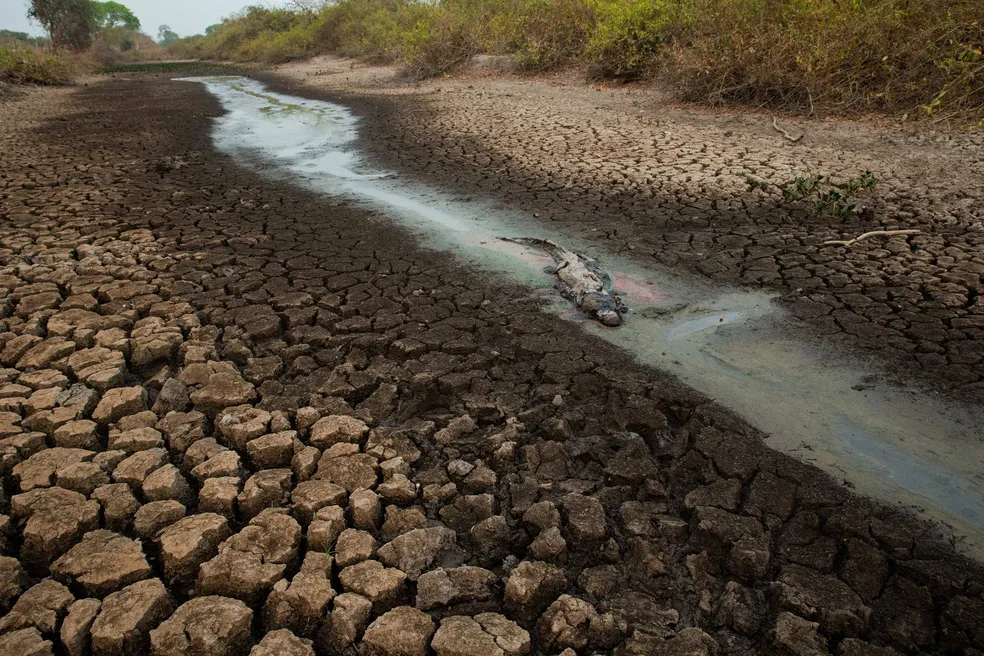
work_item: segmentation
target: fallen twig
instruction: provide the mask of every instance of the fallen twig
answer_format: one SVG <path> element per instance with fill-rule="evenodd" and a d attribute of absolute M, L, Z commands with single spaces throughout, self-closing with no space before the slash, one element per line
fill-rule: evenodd
<path fill-rule="evenodd" d="M 773 120 L 773 125 L 774 129 L 780 133 L 788 140 L 793 143 L 800 141 L 804 135 L 802 134 L 796 137 L 791 136 L 788 132 L 779 126 L 778 121 L 776 116 Z"/>
<path fill-rule="evenodd" d="M 833 240 L 825 241 L 823 245 L 834 245 L 851 246 L 868 238 L 878 236 L 892 236 L 920 234 L 923 231 L 916 229 L 908 229 L 906 230 L 881 230 L 871 231 L 849 240 Z"/>

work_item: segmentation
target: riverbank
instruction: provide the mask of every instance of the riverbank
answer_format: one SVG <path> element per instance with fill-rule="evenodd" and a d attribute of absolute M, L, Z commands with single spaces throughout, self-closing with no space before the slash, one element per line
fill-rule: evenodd
<path fill-rule="evenodd" d="M 529 75 L 576 69 L 594 80 L 642 80 L 660 87 L 673 97 L 714 105 L 768 107 L 793 114 L 855 116 L 869 111 L 908 120 L 949 118 L 964 127 L 982 127 L 984 100 L 979 82 L 984 68 L 984 30 L 974 1 L 944 0 L 915 4 L 901 0 L 867 0 L 861 4 L 802 0 L 777 4 L 736 0 L 570 0 L 563 2 L 536 0 L 460 0 L 445 2 L 343 0 L 318 7 L 269 8 L 254 5 L 212 27 L 209 33 L 180 40 L 169 46 L 172 56 L 277 64 L 326 54 L 356 58 L 364 62 L 393 63 L 415 78 L 454 76 L 478 55 L 507 58 L 515 69 Z"/>

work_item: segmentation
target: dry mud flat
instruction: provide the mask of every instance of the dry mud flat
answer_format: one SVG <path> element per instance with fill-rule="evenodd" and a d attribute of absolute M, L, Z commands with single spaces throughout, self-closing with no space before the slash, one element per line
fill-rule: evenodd
<path fill-rule="evenodd" d="M 219 105 L 198 87 L 140 76 L 105 81 L 83 90 L 40 92 L 0 107 L 0 287 L 3 291 L 0 386 L 0 654 L 366 654 L 377 656 L 810 654 L 983 653 L 984 573 L 903 512 L 862 501 L 808 465 L 769 451 L 745 424 L 658 373 L 631 364 L 613 348 L 529 307 L 523 293 L 460 269 L 444 255 L 420 248 L 382 218 L 255 175 L 211 150 L 208 130 Z"/>
<path fill-rule="evenodd" d="M 783 120 L 780 126 L 803 139 L 792 145 L 772 128 L 772 115 L 675 107 L 645 87 L 593 88 L 561 76 L 549 82 L 518 77 L 464 77 L 413 84 L 400 79 L 391 68 L 353 68 L 350 62 L 327 58 L 285 66 L 270 83 L 293 94 L 340 99 L 363 116 L 361 148 L 378 164 L 463 195 L 488 195 L 571 236 L 594 241 L 602 251 L 632 256 L 644 266 L 656 264 L 705 276 L 714 281 L 777 290 L 791 312 L 833 347 L 869 355 L 881 369 L 961 398 L 984 400 L 984 303 L 981 299 L 984 235 L 984 135 L 902 130 L 879 122 Z M 859 212 L 847 219 L 815 215 L 805 204 L 785 202 L 781 190 L 799 176 L 824 175 L 841 184 L 869 169 L 879 180 L 873 191 L 858 194 Z M 823 241 L 851 239 L 870 230 L 919 229 L 922 234 L 864 241 L 851 247 L 824 246 Z"/>

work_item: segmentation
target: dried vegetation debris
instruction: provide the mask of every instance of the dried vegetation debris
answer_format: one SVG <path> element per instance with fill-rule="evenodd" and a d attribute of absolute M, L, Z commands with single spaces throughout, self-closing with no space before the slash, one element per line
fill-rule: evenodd
<path fill-rule="evenodd" d="M 0 287 L 3 291 L 0 386 L 0 608 L 0 654 L 374 654 L 379 656 L 573 654 L 883 654 L 984 650 L 984 575 L 904 514 L 856 499 L 816 470 L 770 451 L 739 422 L 693 392 L 627 362 L 612 349 L 518 303 L 434 253 L 407 246 L 404 234 L 363 220 L 365 215 L 279 184 L 252 178 L 206 148 L 209 99 L 193 87 L 119 80 L 32 107 L 50 122 L 42 133 L 11 121 L 2 143 L 6 219 L 0 229 Z M 206 155 L 163 176 L 132 162 L 197 149 Z M 76 106 L 88 120 L 70 125 L 55 120 Z"/>

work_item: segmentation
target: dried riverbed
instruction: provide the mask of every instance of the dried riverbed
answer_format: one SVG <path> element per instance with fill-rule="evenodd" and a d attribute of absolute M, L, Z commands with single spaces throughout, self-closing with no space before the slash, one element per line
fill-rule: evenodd
<path fill-rule="evenodd" d="M 984 397 L 984 303 L 981 299 L 984 235 L 984 134 L 934 133 L 930 126 L 899 126 L 874 118 L 858 121 L 781 119 L 783 127 L 804 139 L 792 145 L 772 129 L 772 114 L 673 106 L 650 87 L 587 85 L 582 79 L 562 74 L 545 80 L 482 73 L 416 83 L 400 78 L 392 68 L 361 67 L 343 59 L 324 58 L 283 66 L 271 80 L 289 94 L 343 101 L 367 121 L 360 146 L 374 164 L 466 197 L 490 195 L 499 206 L 529 214 L 606 252 L 621 253 L 646 267 L 658 264 L 716 281 L 776 291 L 789 311 L 834 350 L 869 355 L 871 373 L 916 382 L 934 392 L 981 401 Z M 846 219 L 815 215 L 806 206 L 784 201 L 782 190 L 798 176 L 825 175 L 840 183 L 869 170 L 879 179 L 873 191 L 858 194 L 859 212 Z M 922 234 L 906 238 L 874 239 L 849 248 L 822 245 L 825 240 L 852 238 L 872 229 L 920 229 Z"/>
<path fill-rule="evenodd" d="M 553 298 L 553 309 L 645 363 L 666 370 L 743 416 L 768 435 L 769 445 L 819 466 L 869 496 L 918 508 L 927 516 L 955 527 L 963 550 L 984 557 L 984 457 L 980 447 L 981 410 L 970 404 L 947 402 L 870 378 L 870 369 L 822 344 L 782 328 L 791 320 L 768 293 L 739 290 L 679 276 L 612 254 L 523 212 L 494 209 L 488 200 L 456 198 L 391 172 L 372 169 L 359 149 L 359 120 L 342 105 L 276 93 L 260 82 L 239 78 L 204 78 L 195 80 L 219 98 L 227 112 L 216 124 L 215 139 L 218 148 L 270 175 L 279 176 L 331 198 L 344 198 L 386 214 L 417 233 L 422 242 L 454 253 L 459 261 L 540 289 L 554 280 L 540 271 L 550 261 L 534 251 L 500 241 L 502 236 L 548 237 L 573 248 L 593 250 L 625 288 L 631 314 L 621 330 L 607 330 L 582 317 L 560 298 Z"/>
<path fill-rule="evenodd" d="M 602 336 L 633 334 L 623 330 L 594 334 L 531 303 L 531 286 L 481 271 L 478 257 L 434 247 L 393 208 L 306 188 L 213 147 L 212 122 L 228 114 L 202 87 L 149 76 L 122 76 L 81 89 L 45 91 L 0 106 L 1 259 L 4 295 L 0 528 L 0 653 L 187 654 L 193 643 L 213 654 L 338 654 L 354 647 L 379 655 L 476 654 L 838 654 L 937 653 L 984 650 L 984 573 L 908 512 L 864 500 L 814 467 L 765 447 L 758 431 L 677 379 L 633 361 Z M 610 264 L 647 289 L 645 272 L 613 258 Z M 662 282 L 647 301 L 657 310 L 676 291 Z M 526 282 L 545 280 L 527 260 L 512 259 Z"/>

